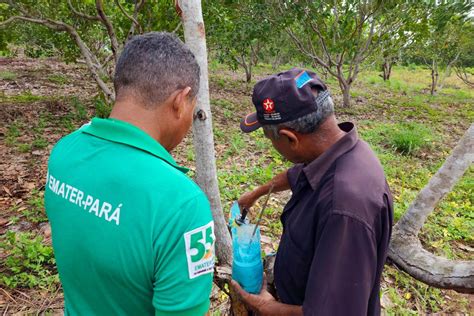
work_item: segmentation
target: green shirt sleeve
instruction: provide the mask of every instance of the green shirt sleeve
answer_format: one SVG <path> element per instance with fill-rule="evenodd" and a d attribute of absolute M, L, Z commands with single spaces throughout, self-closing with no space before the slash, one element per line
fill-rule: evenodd
<path fill-rule="evenodd" d="M 212 286 L 214 261 L 214 225 L 208 200 L 201 191 L 199 194 L 180 204 L 169 219 L 165 227 L 156 232 L 154 247 L 155 259 L 155 267 L 153 285 L 154 289 L 153 302 L 157 315 L 204 315 L 209 308 L 209 298 Z"/>

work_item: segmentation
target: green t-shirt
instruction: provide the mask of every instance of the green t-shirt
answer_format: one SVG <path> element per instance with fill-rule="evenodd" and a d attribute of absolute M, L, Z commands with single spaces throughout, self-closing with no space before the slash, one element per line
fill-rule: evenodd
<path fill-rule="evenodd" d="M 185 175 L 187 169 L 178 166 L 171 156 L 160 144 L 139 128 L 120 120 L 95 118 L 88 124 L 59 141 L 54 148 L 50 156 L 45 194 L 45 206 L 52 229 L 53 244 L 59 273 L 65 295 L 65 314 L 72 315 L 201 315 L 208 311 L 214 261 L 214 228 L 208 200 L 198 186 Z"/>

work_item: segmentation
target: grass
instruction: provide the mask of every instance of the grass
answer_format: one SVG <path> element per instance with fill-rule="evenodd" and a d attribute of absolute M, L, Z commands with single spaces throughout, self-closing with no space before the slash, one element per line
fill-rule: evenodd
<path fill-rule="evenodd" d="M 44 101 L 49 100 L 52 98 L 47 96 L 34 95 L 30 92 L 32 91 L 27 91 L 17 95 L 12 96 L 8 96 L 0 95 L 0 103 L 30 103 L 40 101 Z"/>
<path fill-rule="evenodd" d="M 47 77 L 48 81 L 49 81 L 56 84 L 60 85 L 64 85 L 70 82 L 67 76 L 62 74 L 52 74 Z"/>
<path fill-rule="evenodd" d="M 384 272 L 384 278 L 388 281 L 386 286 L 382 289 L 381 293 L 383 302 L 383 296 L 387 296 L 392 305 L 385 309 L 388 315 L 419 315 L 417 308 L 422 305 L 425 313 L 432 313 L 447 312 L 440 307 L 446 305 L 446 300 L 441 290 L 429 286 L 420 282 L 413 282 L 412 277 L 394 267 L 386 265 Z M 461 298 L 461 303 L 467 305 L 467 300 Z M 452 309 L 448 312 L 459 312 L 457 309 Z"/>
<path fill-rule="evenodd" d="M 39 118 L 34 124 L 34 126 L 28 126 L 22 121 L 18 119 L 9 124 L 6 131 L 5 140 L 5 144 L 10 147 L 15 147 L 19 152 L 23 153 L 27 153 L 33 150 L 38 149 L 43 149 L 49 146 L 49 141 L 46 139 L 44 130 L 47 124 L 47 121 L 44 115 L 40 114 Z M 25 135 L 29 136 L 27 137 L 32 139 L 30 143 L 23 143 L 18 141 L 19 137 Z"/>
<path fill-rule="evenodd" d="M 7 130 L 5 136 L 5 144 L 10 147 L 16 145 L 17 139 L 21 134 L 20 129 L 21 129 L 21 125 L 20 121 L 13 121 L 7 128 Z"/>
<path fill-rule="evenodd" d="M 76 96 L 69 98 L 62 101 L 67 105 L 68 111 L 64 114 L 59 117 L 59 124 L 54 121 L 58 118 L 49 118 L 50 123 L 54 125 L 58 125 L 67 132 L 71 132 L 75 130 L 79 126 L 90 120 L 90 114 L 86 105 Z M 106 104 L 98 106 L 101 107 L 98 112 L 96 109 L 97 116 L 101 115 L 102 116 L 107 115 L 108 117 L 107 111 L 105 108 Z M 96 102 L 101 102 L 100 100 Z"/>
<path fill-rule="evenodd" d="M 420 124 L 411 122 L 409 123 L 405 123 L 399 124 L 390 136 L 389 141 L 392 146 L 402 154 L 412 154 L 418 151 L 423 148 L 427 147 L 431 139 L 431 133 L 430 129 Z"/>
<path fill-rule="evenodd" d="M 0 71 L 0 80 L 12 81 L 16 79 L 17 78 L 17 74 L 13 72 L 9 71 Z"/>
<path fill-rule="evenodd" d="M 18 144 L 18 150 L 22 153 L 26 153 L 31 152 L 32 148 L 32 145 L 27 143 L 20 143 L 22 144 Z"/>
<path fill-rule="evenodd" d="M 87 120 L 89 117 L 86 107 L 79 99 L 79 98 L 75 96 L 73 97 L 72 97 L 70 102 L 73 109 L 72 113 L 73 115 L 72 119 L 73 118 L 74 120 L 83 121 Z"/>
<path fill-rule="evenodd" d="M 383 155 L 388 153 L 387 149 L 392 149 L 404 155 L 413 155 L 423 149 L 426 150 L 430 150 L 435 139 L 434 132 L 428 127 L 422 124 L 414 122 L 405 122 L 392 124 L 388 123 L 374 123 L 370 121 L 362 121 L 360 127 L 360 132 L 363 136 L 365 140 L 372 144 L 377 152 Z"/>

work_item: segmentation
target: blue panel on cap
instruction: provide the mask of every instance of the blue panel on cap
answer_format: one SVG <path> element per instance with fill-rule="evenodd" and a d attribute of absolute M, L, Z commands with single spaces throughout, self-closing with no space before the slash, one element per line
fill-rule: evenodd
<path fill-rule="evenodd" d="M 298 88 L 302 88 L 305 85 L 310 81 L 312 80 L 312 79 L 306 71 L 305 71 L 299 75 L 295 78 L 296 84 Z"/>

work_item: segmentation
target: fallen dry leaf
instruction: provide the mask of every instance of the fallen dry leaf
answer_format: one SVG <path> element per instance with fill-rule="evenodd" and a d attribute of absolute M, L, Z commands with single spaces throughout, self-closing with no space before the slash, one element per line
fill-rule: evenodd
<path fill-rule="evenodd" d="M 5 192 L 11 197 L 13 197 L 13 195 L 9 189 L 7 188 L 9 187 L 4 186 L 2 187 Z"/>

